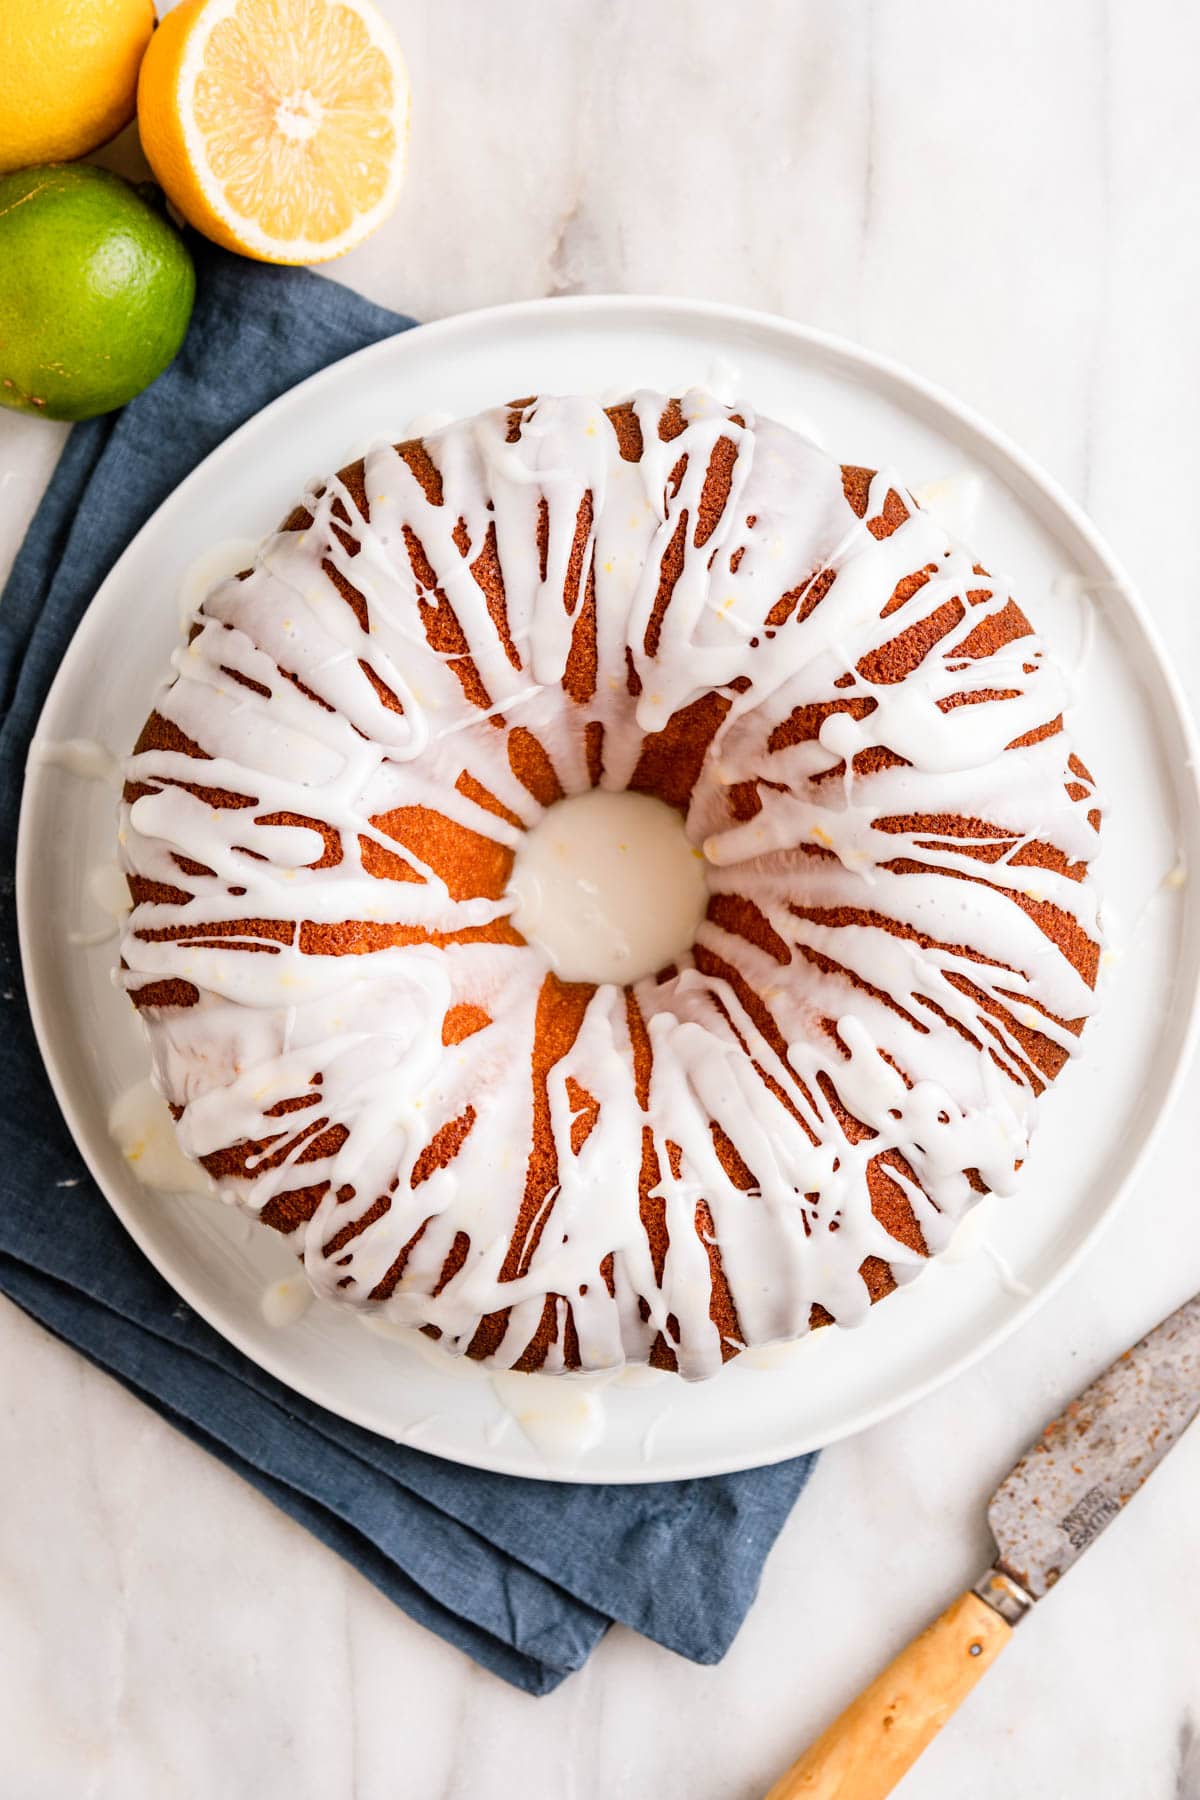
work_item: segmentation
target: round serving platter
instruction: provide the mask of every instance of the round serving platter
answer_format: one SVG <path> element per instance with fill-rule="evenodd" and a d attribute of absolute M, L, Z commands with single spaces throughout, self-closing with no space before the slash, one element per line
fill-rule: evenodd
<path fill-rule="evenodd" d="M 585 297 L 519 304 L 458 316 L 377 344 L 309 379 L 249 421 L 191 474 L 136 536 L 94 598 L 65 657 L 42 714 L 24 795 L 17 867 L 22 950 L 33 1021 L 61 1106 L 92 1173 L 132 1237 L 182 1297 L 232 1343 L 295 1390 L 364 1427 L 463 1463 L 532 1476 L 622 1483 L 695 1476 L 771 1462 L 850 1434 L 908 1404 L 985 1353 L 1055 1290 L 1128 1187 L 1181 1071 L 1198 1010 L 1200 918 L 1186 907 L 1182 870 L 1200 867 L 1196 749 L 1181 699 L 1144 611 L 1115 559 L 1081 512 L 1017 448 L 949 397 L 887 360 L 781 319 L 717 305 L 635 297 Z M 700 384 L 810 433 L 847 463 L 891 465 L 1010 582 L 1076 685 L 1072 729 L 1107 806 L 1099 868 L 1108 937 L 1102 1011 L 1046 1103 L 1019 1194 L 967 1221 L 961 1243 L 853 1331 L 822 1330 L 794 1348 L 746 1355 L 705 1385 L 633 1370 L 613 1380 L 499 1376 L 450 1360 L 409 1334 L 388 1336 L 339 1309 L 295 1306 L 294 1259 L 277 1238 L 203 1193 L 179 1192 L 144 1184 L 109 1128 L 112 1111 L 147 1074 L 148 1055 L 131 1008 L 109 979 L 117 948 L 100 902 L 111 886 L 116 796 L 99 755 L 53 748 L 81 738 L 123 755 L 138 734 L 179 633 L 179 589 L 215 544 L 264 535 L 288 512 L 307 479 L 347 463 L 373 442 L 531 392 L 590 392 L 606 398 L 641 386 L 676 392 Z"/>

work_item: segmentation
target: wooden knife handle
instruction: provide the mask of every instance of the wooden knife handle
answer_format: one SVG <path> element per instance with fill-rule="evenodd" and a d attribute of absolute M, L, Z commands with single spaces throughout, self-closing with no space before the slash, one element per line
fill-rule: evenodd
<path fill-rule="evenodd" d="M 966 1697 L 1012 1635 L 1012 1626 L 974 1593 L 968 1590 L 903 1650 L 843 1712 L 768 1793 L 767 1800 L 884 1800 Z"/>

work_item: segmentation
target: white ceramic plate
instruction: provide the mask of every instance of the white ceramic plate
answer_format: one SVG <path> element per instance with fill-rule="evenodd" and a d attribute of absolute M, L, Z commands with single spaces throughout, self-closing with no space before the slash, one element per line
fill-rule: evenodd
<path fill-rule="evenodd" d="M 416 1344 L 369 1333 L 357 1318 L 318 1306 L 282 1328 L 265 1322 L 263 1292 L 295 1267 L 279 1240 L 205 1196 L 168 1194 L 142 1186 L 106 1129 L 113 1099 L 145 1075 L 148 1060 L 130 1007 L 109 981 L 116 940 L 84 947 L 69 940 L 105 924 L 88 878 L 114 856 L 114 792 L 34 755 L 24 796 L 18 874 L 24 964 L 35 1025 L 61 1105 L 93 1174 L 132 1236 L 185 1300 L 239 1348 L 286 1383 L 348 1419 L 454 1460 L 522 1474 L 622 1482 L 700 1475 L 777 1460 L 863 1428 L 947 1379 L 1008 1334 L 1062 1279 L 1129 1183 L 1179 1073 L 1196 1012 L 1200 919 L 1172 870 L 1200 867 L 1200 819 L 1190 727 L 1145 615 L 1113 557 L 1072 503 L 1013 447 L 956 403 L 903 370 L 839 341 L 768 316 L 704 304 L 615 297 L 532 302 L 453 318 L 372 347 L 305 382 L 242 427 L 182 484 L 125 551 L 84 617 L 45 706 L 38 739 L 92 738 L 123 754 L 140 728 L 178 632 L 178 591 L 185 572 L 216 540 L 263 535 L 289 510 L 307 478 L 345 464 L 376 439 L 401 437 L 415 418 L 464 414 L 524 393 L 708 386 L 815 434 L 845 462 L 897 464 L 912 487 L 950 478 L 952 503 L 977 494 L 977 517 L 967 536 L 993 568 L 1003 568 L 1054 650 L 1078 675 L 1074 731 L 1109 808 L 1099 869 L 1111 942 L 1104 1009 L 1087 1030 L 1084 1052 L 1048 1097 L 1021 1192 L 986 1220 L 992 1250 L 942 1259 L 853 1332 L 823 1330 L 788 1352 L 744 1356 L 713 1382 L 690 1387 L 671 1377 L 621 1377 L 600 1393 L 595 1382 L 489 1376 Z"/>

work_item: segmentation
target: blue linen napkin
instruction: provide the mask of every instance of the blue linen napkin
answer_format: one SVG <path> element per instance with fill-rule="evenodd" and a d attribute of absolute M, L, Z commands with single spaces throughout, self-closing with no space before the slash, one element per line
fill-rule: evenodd
<path fill-rule="evenodd" d="M 732 1641 L 756 1593 L 764 1560 L 809 1473 L 813 1457 L 723 1477 L 631 1487 L 546 1483 L 465 1469 L 354 1427 L 299 1396 L 246 1359 L 182 1303 L 132 1243 L 88 1175 L 51 1094 L 25 1008 L 12 888 L 18 809 L 26 753 L 46 691 L 89 600 L 130 537 L 195 464 L 260 407 L 325 364 L 414 324 L 311 272 L 253 265 L 194 241 L 200 288 L 188 337 L 174 365 L 123 412 L 75 426 L 0 600 L 0 1087 L 0 1291 L 226 1463 L 365 1575 L 406 1612 L 515 1686 L 544 1695 L 584 1661 L 614 1619 L 697 1662 L 717 1662 Z"/>

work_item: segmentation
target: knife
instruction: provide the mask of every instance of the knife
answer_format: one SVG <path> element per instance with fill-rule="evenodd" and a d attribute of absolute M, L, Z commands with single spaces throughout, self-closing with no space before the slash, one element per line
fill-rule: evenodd
<path fill-rule="evenodd" d="M 999 1553 L 992 1566 L 878 1676 L 771 1789 L 766 1800 L 884 1800 L 994 1661 L 1018 1625 L 1119 1514 L 1200 1410 L 1200 1293 L 1128 1350 L 1048 1425 L 996 1490 L 986 1514 Z"/>

